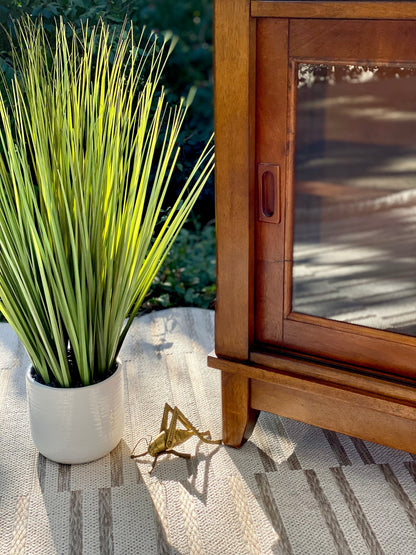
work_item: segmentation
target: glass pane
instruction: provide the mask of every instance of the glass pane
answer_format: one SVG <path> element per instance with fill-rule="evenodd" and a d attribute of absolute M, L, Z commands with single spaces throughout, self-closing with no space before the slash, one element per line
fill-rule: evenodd
<path fill-rule="evenodd" d="M 416 332 L 416 69 L 405 67 L 298 64 L 296 120 L 295 194 L 292 310 L 317 316 L 415 336 Z"/>

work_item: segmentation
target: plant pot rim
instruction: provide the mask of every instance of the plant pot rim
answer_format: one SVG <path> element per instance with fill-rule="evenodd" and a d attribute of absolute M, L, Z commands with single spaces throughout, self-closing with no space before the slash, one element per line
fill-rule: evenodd
<path fill-rule="evenodd" d="M 104 383 L 109 383 L 111 380 L 116 379 L 119 373 L 122 372 L 122 363 L 118 357 L 116 360 L 117 367 L 115 371 L 108 377 L 98 382 L 84 386 L 85 385 L 74 387 L 54 387 L 47 384 L 43 384 L 34 379 L 31 373 L 34 364 L 30 363 L 26 372 L 26 380 L 30 383 L 32 387 L 36 387 L 58 392 L 73 391 L 77 390 L 82 391 L 89 390 L 92 388 L 100 387 L 99 386 Z"/>

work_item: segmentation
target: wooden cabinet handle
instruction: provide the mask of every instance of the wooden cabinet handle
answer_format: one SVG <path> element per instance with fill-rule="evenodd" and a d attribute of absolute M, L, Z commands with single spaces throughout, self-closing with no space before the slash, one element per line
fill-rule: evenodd
<path fill-rule="evenodd" d="M 258 199 L 258 207 L 257 212 L 259 221 L 273 223 L 280 223 L 280 167 L 276 164 L 259 163 L 258 166 L 257 185 Z"/>

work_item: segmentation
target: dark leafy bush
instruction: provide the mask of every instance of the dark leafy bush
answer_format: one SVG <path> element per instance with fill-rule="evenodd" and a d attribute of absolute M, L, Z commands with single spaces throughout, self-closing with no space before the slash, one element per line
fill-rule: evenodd
<path fill-rule="evenodd" d="M 178 306 L 195 306 L 203 308 L 214 308 L 216 292 L 215 278 L 216 266 L 215 225 L 209 224 L 201 228 L 198 224 L 194 230 L 182 229 L 174 245 L 165 262 L 163 271 L 154 281 L 147 299 L 143 305 L 143 310 L 147 311 Z"/>

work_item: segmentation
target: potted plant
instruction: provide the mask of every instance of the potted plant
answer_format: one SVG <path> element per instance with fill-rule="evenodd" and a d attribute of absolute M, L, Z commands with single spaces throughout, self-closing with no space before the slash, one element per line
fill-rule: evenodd
<path fill-rule="evenodd" d="M 54 44 L 49 43 L 42 25 L 27 18 L 16 23 L 16 38 L 13 42 L 14 77 L 10 86 L 4 84 L 0 102 L 0 309 L 21 340 L 32 362 L 26 378 L 32 434 L 36 446 L 47 458 L 64 463 L 86 462 L 104 455 L 118 444 L 124 428 L 122 372 L 118 354 L 131 324 L 165 257 L 213 168 L 213 146 L 209 142 L 170 209 L 166 211 L 165 198 L 179 154 L 178 137 L 194 91 L 175 108 L 167 107 L 165 93 L 160 81 L 167 60 L 175 42 L 171 37 L 160 38 L 142 31 L 136 42 L 132 27 L 124 26 L 118 41 L 105 23 L 90 28 L 87 24 L 78 32 L 57 21 Z"/>

